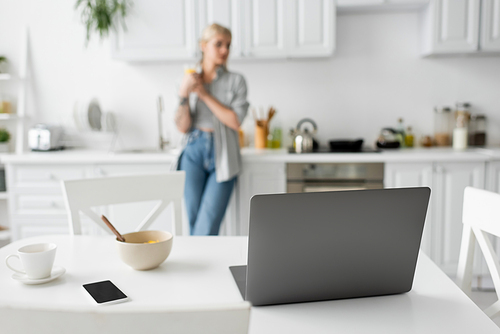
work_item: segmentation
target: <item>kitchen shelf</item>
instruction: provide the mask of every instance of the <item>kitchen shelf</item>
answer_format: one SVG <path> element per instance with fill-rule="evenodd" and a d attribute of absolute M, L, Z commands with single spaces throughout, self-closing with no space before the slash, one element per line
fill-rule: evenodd
<path fill-rule="evenodd" d="M 8 193 L 6 192 L 0 192 L 0 200 L 5 199 L 9 198 L 8 197 Z"/>
<path fill-rule="evenodd" d="M 0 120 L 19 120 L 25 117 L 21 116 L 20 116 L 16 114 L 2 113 L 0 113 Z"/>
<path fill-rule="evenodd" d="M 9 80 L 11 79 L 11 75 L 7 73 L 0 73 L 0 80 Z"/>

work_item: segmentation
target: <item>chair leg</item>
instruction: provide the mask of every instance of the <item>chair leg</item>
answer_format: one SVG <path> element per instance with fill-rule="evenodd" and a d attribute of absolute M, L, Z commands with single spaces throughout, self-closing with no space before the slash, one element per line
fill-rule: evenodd
<path fill-rule="evenodd" d="M 475 237 L 471 227 L 465 224 L 464 225 L 459 260 L 457 274 L 457 284 L 466 294 L 470 296 L 471 291 L 473 264 L 475 245 Z"/>

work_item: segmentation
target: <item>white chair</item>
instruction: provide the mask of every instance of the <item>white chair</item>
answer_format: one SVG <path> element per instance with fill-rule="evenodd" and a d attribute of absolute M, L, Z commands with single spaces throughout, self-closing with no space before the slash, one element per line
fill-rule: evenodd
<path fill-rule="evenodd" d="M 483 311 L 491 318 L 499 314 L 500 310 L 500 267 L 497 255 L 494 250 L 489 237 L 486 233 L 500 238 L 500 194 L 494 193 L 484 190 L 468 187 L 464 190 L 464 197 L 463 214 L 462 218 L 464 226 L 457 274 L 457 285 L 467 294 L 470 296 L 473 270 L 474 251 L 476 239 L 479 245 L 485 259 L 493 281 L 497 295 L 499 300 Z"/>
<path fill-rule="evenodd" d="M 102 221 L 99 215 L 90 208 L 100 206 L 147 201 L 160 201 L 144 219 L 135 230 L 139 231 L 147 229 L 165 208 L 171 203 L 173 204 L 174 235 L 182 235 L 182 216 L 181 203 L 184 191 L 185 174 L 182 170 L 163 174 L 149 175 L 140 175 L 71 180 L 62 181 L 62 187 L 69 218 L 70 234 L 81 234 L 80 212 L 82 212 L 94 221 L 106 231 L 111 234 L 110 230 Z"/>

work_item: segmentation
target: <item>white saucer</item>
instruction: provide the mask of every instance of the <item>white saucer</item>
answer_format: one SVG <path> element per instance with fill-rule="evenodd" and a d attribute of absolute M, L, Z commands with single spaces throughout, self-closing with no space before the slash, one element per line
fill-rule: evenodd
<path fill-rule="evenodd" d="M 16 273 L 12 275 L 12 278 L 25 284 L 33 285 L 46 283 L 56 279 L 61 276 L 66 272 L 66 268 L 59 266 L 54 266 L 51 273 L 51 276 L 41 279 L 32 279 L 28 278 L 26 274 L 24 274 Z"/>

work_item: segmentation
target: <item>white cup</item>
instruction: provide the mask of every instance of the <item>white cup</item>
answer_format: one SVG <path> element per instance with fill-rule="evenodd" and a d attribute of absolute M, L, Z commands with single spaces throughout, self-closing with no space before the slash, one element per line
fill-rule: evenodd
<path fill-rule="evenodd" d="M 31 279 L 41 279 L 50 277 L 56 253 L 57 245 L 53 243 L 42 243 L 38 244 L 32 244 L 19 248 L 17 254 L 13 254 L 6 257 L 6 264 L 8 268 L 18 273 L 27 275 Z M 9 263 L 9 259 L 16 256 L 20 261 L 24 269 L 24 271 L 12 267 Z"/>

